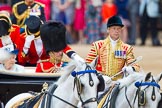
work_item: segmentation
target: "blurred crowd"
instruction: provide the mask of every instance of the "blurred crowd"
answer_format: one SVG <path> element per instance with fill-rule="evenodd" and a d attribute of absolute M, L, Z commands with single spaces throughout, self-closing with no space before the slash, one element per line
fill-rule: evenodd
<path fill-rule="evenodd" d="M 148 34 L 150 34 L 153 46 L 159 46 L 161 45 L 160 40 L 158 34 L 159 29 L 162 29 L 161 26 L 162 28 L 160 5 L 161 0 L 33 0 L 35 1 L 44 4 L 44 12 L 45 16 L 44 19 L 41 15 L 41 20 L 46 21 L 51 20 L 60 21 L 64 23 L 66 27 L 67 31 L 67 36 L 66 34 L 67 42 L 67 43 L 72 44 L 78 43 L 79 44 L 90 44 L 95 41 L 100 39 L 104 39 L 107 34 L 108 30 L 107 32 L 106 25 L 107 21 L 111 16 L 116 15 L 120 16 L 125 26 L 123 29 L 122 37 L 121 37 L 123 41 L 127 43 L 132 45 L 136 45 L 137 44 L 136 40 L 139 36 L 141 41 L 140 45 L 145 45 Z M 12 16 L 13 14 L 13 8 L 16 3 L 24 0 L 0 0 L 0 10 L 6 10 L 11 14 L 12 22 L 16 24 L 21 25 L 20 23 L 16 22 Z M 32 0 L 27 0 L 30 1 L 34 1 Z"/>

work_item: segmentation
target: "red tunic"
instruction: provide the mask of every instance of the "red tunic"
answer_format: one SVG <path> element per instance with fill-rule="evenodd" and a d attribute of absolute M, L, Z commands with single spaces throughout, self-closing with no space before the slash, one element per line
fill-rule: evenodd
<path fill-rule="evenodd" d="M 62 67 L 63 62 L 57 64 L 53 63 L 50 62 L 48 58 L 47 60 L 44 60 L 38 63 L 37 64 L 36 69 L 36 73 L 43 73 L 41 72 L 46 73 L 54 73 L 58 71 L 60 67 Z"/>
<path fill-rule="evenodd" d="M 14 23 L 11 28 L 11 31 L 9 35 L 10 36 L 12 41 L 16 46 L 19 50 L 19 48 L 18 47 L 20 43 L 20 27 L 18 25 L 14 25 Z M 3 47 L 2 41 L 0 38 L 0 48 Z"/>
<path fill-rule="evenodd" d="M 43 44 L 42 44 L 36 47 L 42 47 L 42 51 L 40 56 L 39 54 L 38 56 L 36 48 L 34 41 L 35 40 L 32 41 L 29 50 L 28 48 L 28 52 L 25 56 L 25 53 L 23 51 L 23 47 L 25 43 L 25 38 L 26 36 L 24 32 L 22 35 L 21 33 L 21 39 L 20 44 L 21 42 L 20 50 L 18 56 L 18 60 L 19 64 L 24 65 L 27 63 L 31 65 L 36 65 L 39 59 L 43 59 L 41 60 L 46 59 L 49 57 L 47 55 L 44 47 Z"/>
<path fill-rule="evenodd" d="M 57 72 L 57 70 L 61 67 L 65 66 L 67 62 L 62 61 L 61 63 L 55 64 L 50 62 L 49 59 L 44 60 L 42 59 L 43 60 L 38 63 L 37 64 L 36 69 L 36 73 L 42 73 L 40 72 L 49 73 L 53 73 Z M 63 50 L 64 53 L 70 58 L 72 57 L 70 56 L 74 53 L 75 53 L 71 48 L 71 47 L 67 45 Z"/>

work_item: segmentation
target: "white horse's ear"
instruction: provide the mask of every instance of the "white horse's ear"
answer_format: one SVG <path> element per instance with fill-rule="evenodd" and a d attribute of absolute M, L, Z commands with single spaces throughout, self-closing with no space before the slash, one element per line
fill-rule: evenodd
<path fill-rule="evenodd" d="M 98 59 L 98 55 L 89 65 L 92 67 L 96 67 Z"/>
<path fill-rule="evenodd" d="M 158 82 L 162 79 L 162 72 L 155 77 L 155 81 Z"/>
<path fill-rule="evenodd" d="M 147 73 L 147 74 L 145 78 L 145 81 L 148 81 L 149 80 L 151 76 L 151 72 Z"/>

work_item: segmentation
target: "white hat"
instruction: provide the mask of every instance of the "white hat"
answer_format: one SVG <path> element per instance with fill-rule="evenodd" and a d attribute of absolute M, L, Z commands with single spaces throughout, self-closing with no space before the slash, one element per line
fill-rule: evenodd
<path fill-rule="evenodd" d="M 5 61 L 3 60 L 9 59 L 11 54 L 13 54 L 17 55 L 18 54 L 18 50 L 16 49 L 14 49 L 14 45 L 12 44 L 10 44 L 5 46 L 1 48 L 0 49 L 0 62 Z"/>

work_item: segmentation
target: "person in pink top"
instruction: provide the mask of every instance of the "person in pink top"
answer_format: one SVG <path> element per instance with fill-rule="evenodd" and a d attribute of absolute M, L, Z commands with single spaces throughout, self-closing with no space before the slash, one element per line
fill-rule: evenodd
<path fill-rule="evenodd" d="M 74 30 L 78 33 L 78 37 L 79 39 L 78 38 L 79 42 L 77 43 L 84 43 L 84 36 L 83 32 L 85 25 L 85 10 L 86 0 L 79 0 L 75 1 L 76 3 L 75 2 L 75 7 L 74 22 Z"/>
<path fill-rule="evenodd" d="M 50 20 L 51 15 L 50 17 L 51 9 L 51 0 L 34 0 L 37 1 L 45 5 L 44 9 L 46 20 Z"/>

